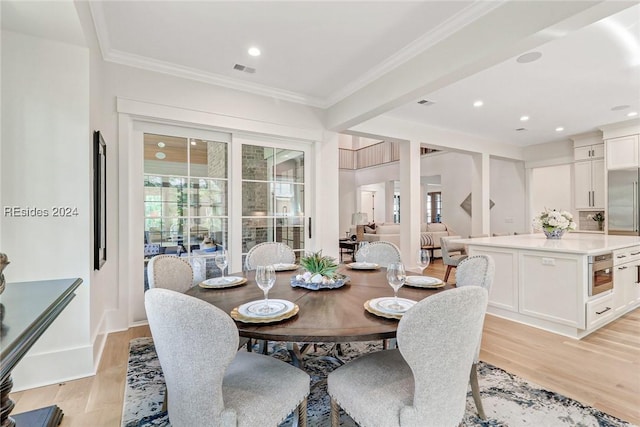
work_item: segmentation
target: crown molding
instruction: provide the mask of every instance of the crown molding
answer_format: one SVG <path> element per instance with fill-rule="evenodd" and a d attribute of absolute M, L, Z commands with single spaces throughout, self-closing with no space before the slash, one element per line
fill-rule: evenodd
<path fill-rule="evenodd" d="M 181 78 L 193 80 L 255 94 L 310 106 L 323 108 L 324 104 L 321 100 L 301 94 L 274 88 L 258 84 L 246 82 L 193 68 L 175 64 L 129 53 L 111 49 L 103 57 L 105 61 L 170 75 Z"/>
<path fill-rule="evenodd" d="M 110 46 L 108 28 L 102 7 L 100 2 L 89 2 L 90 9 L 102 55 L 105 61 L 170 75 L 181 78 L 189 79 L 237 90 L 319 108 L 326 108 L 326 103 L 321 99 L 290 91 L 283 90 L 240 80 L 205 71 L 147 57 L 133 54 L 114 49 Z"/>
<path fill-rule="evenodd" d="M 363 76 L 325 98 L 319 98 L 292 91 L 288 91 L 221 75 L 152 58 L 133 54 L 111 48 L 108 28 L 101 2 L 89 2 L 90 9 L 103 59 L 110 62 L 206 83 L 286 101 L 324 109 L 328 108 L 338 102 L 381 77 L 398 66 L 438 43 L 479 18 L 502 5 L 506 0 L 486 2 L 475 2 L 405 47 L 389 58 L 367 72 Z"/>
<path fill-rule="evenodd" d="M 475 2 L 440 24 L 432 30 L 424 34 L 419 38 L 412 42 L 384 61 L 364 74 L 359 78 L 346 86 L 330 95 L 325 102 L 325 108 L 330 107 L 376 80 L 395 68 L 416 56 L 450 36 L 464 27 L 504 4 L 508 0 L 498 0 L 500 1 L 480 2 Z"/>

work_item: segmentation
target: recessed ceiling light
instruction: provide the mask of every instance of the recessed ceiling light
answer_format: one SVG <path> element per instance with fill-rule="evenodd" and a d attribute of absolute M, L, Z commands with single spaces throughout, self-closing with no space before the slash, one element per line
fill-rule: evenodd
<path fill-rule="evenodd" d="M 629 117 L 633 117 L 638 115 L 638 112 L 632 111 L 634 112 L 630 112 L 626 115 Z"/>
<path fill-rule="evenodd" d="M 255 47 L 251 47 L 248 49 L 248 53 L 251 57 L 252 56 L 256 57 L 261 55 L 261 52 L 259 48 Z"/>
<path fill-rule="evenodd" d="M 528 63 L 533 62 L 541 58 L 542 54 L 541 52 L 529 52 L 518 57 L 516 60 L 519 63 Z"/>
<path fill-rule="evenodd" d="M 529 120 L 529 116 L 524 115 L 520 117 L 520 121 L 527 121 Z"/>
<path fill-rule="evenodd" d="M 564 131 L 564 127 L 558 127 L 554 130 L 557 132 L 561 132 Z"/>
<path fill-rule="evenodd" d="M 482 100 L 478 100 L 473 103 L 474 108 L 475 107 L 480 107 L 484 105 L 482 104 L 484 104 Z"/>
<path fill-rule="evenodd" d="M 155 155 L 156 158 L 162 160 L 166 158 L 166 154 L 162 152 L 157 152 Z"/>
<path fill-rule="evenodd" d="M 630 106 L 628 105 L 619 105 L 611 108 L 612 111 L 619 111 L 624 110 L 630 108 Z"/>
<path fill-rule="evenodd" d="M 158 142 L 157 145 L 158 147 L 163 148 L 165 147 L 165 143 L 163 142 Z"/>
<path fill-rule="evenodd" d="M 195 146 L 196 144 L 196 140 L 191 140 L 191 145 Z"/>

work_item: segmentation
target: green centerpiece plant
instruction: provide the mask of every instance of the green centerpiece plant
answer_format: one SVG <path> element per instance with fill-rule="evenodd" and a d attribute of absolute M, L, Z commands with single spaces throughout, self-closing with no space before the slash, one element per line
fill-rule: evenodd
<path fill-rule="evenodd" d="M 336 271 L 338 268 L 335 258 L 322 255 L 322 251 L 311 253 L 300 258 L 300 266 L 305 270 L 304 273 L 296 275 L 292 279 L 292 286 L 299 286 L 312 289 L 333 288 L 342 286 L 345 282 L 346 277 Z"/>

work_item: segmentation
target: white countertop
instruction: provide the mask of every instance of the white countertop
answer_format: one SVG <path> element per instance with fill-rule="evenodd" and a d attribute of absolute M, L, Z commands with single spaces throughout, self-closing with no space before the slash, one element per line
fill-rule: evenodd
<path fill-rule="evenodd" d="M 508 236 L 490 237 L 456 240 L 456 242 L 471 246 L 495 247 L 545 251 L 570 253 L 591 255 L 629 247 L 636 245 L 640 245 L 640 236 L 625 236 L 568 232 L 560 239 L 549 239 L 542 233 Z"/>

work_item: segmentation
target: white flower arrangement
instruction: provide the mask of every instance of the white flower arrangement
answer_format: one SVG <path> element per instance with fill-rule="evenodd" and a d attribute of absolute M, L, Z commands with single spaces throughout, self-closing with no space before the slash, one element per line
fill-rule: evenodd
<path fill-rule="evenodd" d="M 559 230 L 575 230 L 577 226 L 573 219 L 573 217 L 570 212 L 545 209 L 546 210 L 537 215 L 533 220 L 533 225 L 535 229 L 548 231 Z"/>

